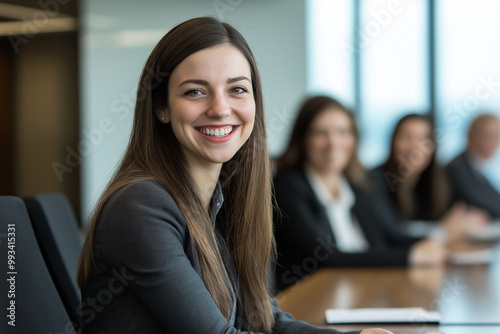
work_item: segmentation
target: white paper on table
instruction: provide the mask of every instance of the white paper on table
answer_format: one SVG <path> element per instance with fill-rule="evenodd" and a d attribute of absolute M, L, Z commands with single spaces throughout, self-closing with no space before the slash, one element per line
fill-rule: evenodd
<path fill-rule="evenodd" d="M 411 308 L 368 308 L 346 309 L 326 309 L 326 322 L 329 324 L 348 324 L 369 323 L 371 324 L 380 323 L 439 323 L 441 319 L 440 314 L 436 311 L 428 311 L 422 308 L 416 307 Z"/>
<path fill-rule="evenodd" d="M 492 242 L 500 240 L 500 220 L 496 220 L 494 221 L 493 221 L 489 224 L 483 227 L 469 235 L 469 239 L 473 241 L 484 242 L 488 242 L 488 241 Z"/>
<path fill-rule="evenodd" d="M 451 263 L 455 265 L 467 265 L 482 264 L 486 264 L 490 263 L 494 260 L 495 256 L 495 252 L 493 248 L 487 248 L 487 249 L 468 251 L 453 253 L 451 256 Z"/>

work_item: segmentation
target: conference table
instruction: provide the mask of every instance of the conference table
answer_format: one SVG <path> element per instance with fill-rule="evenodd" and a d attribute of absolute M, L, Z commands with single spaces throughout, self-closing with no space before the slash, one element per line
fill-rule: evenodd
<path fill-rule="evenodd" d="M 276 296 L 282 310 L 289 312 L 298 320 L 302 320 L 318 326 L 346 331 L 367 328 L 378 327 L 387 329 L 397 334 L 422 334 L 429 331 L 441 331 L 447 334 L 500 334 L 500 245 L 493 246 L 492 261 L 486 264 L 449 265 L 442 267 L 398 268 L 325 268 L 319 270 L 283 291 Z M 354 324 L 326 325 L 325 310 L 332 308 L 342 309 L 363 308 L 399 308 L 421 307 L 427 310 L 435 310 L 441 313 L 441 322 L 437 324 L 424 323 L 416 324 L 407 323 L 390 325 Z"/>

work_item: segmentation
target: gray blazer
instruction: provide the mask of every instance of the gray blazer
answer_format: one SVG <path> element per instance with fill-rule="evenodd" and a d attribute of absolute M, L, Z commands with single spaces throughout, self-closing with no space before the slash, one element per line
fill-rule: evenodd
<path fill-rule="evenodd" d="M 247 333 L 247 322 L 243 305 L 237 302 L 233 310 L 233 318 L 228 322 L 223 316 L 204 285 L 198 255 L 189 234 L 184 217 L 170 194 L 156 181 L 148 180 L 134 183 L 119 190 L 107 201 L 97 222 L 94 240 L 94 255 L 96 268 L 92 272 L 87 283 L 82 289 L 82 304 L 79 308 L 83 325 L 82 333 L 179 333 L 242 334 Z M 318 328 L 300 321 L 295 321 L 291 315 L 281 311 L 274 297 L 272 303 L 276 321 L 272 333 L 340 333 L 335 330 Z M 223 236 L 225 225 L 222 202 L 222 194 L 218 185 L 212 200 L 214 225 Z M 224 243 L 221 238 L 221 250 L 228 273 L 231 277 L 233 293 L 240 293 L 237 275 Z"/>
<path fill-rule="evenodd" d="M 473 205 L 486 211 L 494 218 L 500 218 L 500 195 L 497 191 L 481 173 L 480 171 L 476 170 L 469 159 L 468 154 L 464 152 L 449 163 L 446 169 L 453 191 L 453 196 L 455 200 L 461 200 L 470 205 Z"/>

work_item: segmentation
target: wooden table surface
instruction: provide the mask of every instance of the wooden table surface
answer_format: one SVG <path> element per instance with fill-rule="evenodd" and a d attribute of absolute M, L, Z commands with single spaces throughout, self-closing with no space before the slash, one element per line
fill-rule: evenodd
<path fill-rule="evenodd" d="M 292 314 L 295 318 L 320 326 L 327 327 L 325 320 L 325 310 L 329 308 L 351 308 L 422 307 L 428 310 L 438 310 L 442 316 L 441 325 L 406 325 L 390 326 L 379 325 L 370 327 L 382 327 L 401 334 L 424 333 L 431 330 L 439 330 L 449 334 L 475 333 L 488 334 L 500 334 L 500 249 L 497 245 L 495 261 L 488 265 L 473 265 L 451 266 L 440 268 L 342 268 L 322 269 L 280 293 L 277 298 L 283 310 Z M 341 330 L 349 330 L 367 328 L 367 325 L 336 325 L 331 327 Z"/>

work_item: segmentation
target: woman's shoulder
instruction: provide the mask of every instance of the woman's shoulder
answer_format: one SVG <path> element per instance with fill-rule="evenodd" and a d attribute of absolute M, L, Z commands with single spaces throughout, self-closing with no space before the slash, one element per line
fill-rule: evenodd
<path fill-rule="evenodd" d="M 373 179 L 374 178 L 379 178 L 383 176 L 385 170 L 383 166 L 384 165 L 380 165 L 380 166 L 375 167 L 368 171 L 368 176 Z"/>
<path fill-rule="evenodd" d="M 307 177 L 303 168 L 293 168 L 284 170 L 277 175 L 274 180 L 274 191 L 276 200 L 280 206 L 286 206 L 284 205 L 292 206 L 298 203 L 302 204 L 311 201 L 316 202 L 316 198 L 312 187 Z"/>
<path fill-rule="evenodd" d="M 122 187 L 112 194 L 106 204 L 108 207 L 133 205 L 137 203 L 148 203 L 151 205 L 168 205 L 178 207 L 168 190 L 157 181 L 153 179 L 141 179 L 143 180 L 134 181 Z"/>
<path fill-rule="evenodd" d="M 297 167 L 289 168 L 280 171 L 274 178 L 274 184 L 276 188 L 276 186 L 295 185 L 300 185 L 303 183 L 307 182 L 303 168 Z"/>
<path fill-rule="evenodd" d="M 125 267 L 139 269 L 144 263 L 146 255 L 150 264 L 155 263 L 160 258 L 166 256 L 165 250 L 189 253 L 189 234 L 186 221 L 171 195 L 161 184 L 153 180 L 135 181 L 120 188 L 110 196 L 98 214 L 93 242 L 96 258 L 117 268 Z"/>
<path fill-rule="evenodd" d="M 112 222 L 118 222 L 125 225 L 129 222 L 132 224 L 136 221 L 143 221 L 159 219 L 180 225 L 185 225 L 185 220 L 182 213 L 174 199 L 167 189 L 154 179 L 144 179 L 133 182 L 122 187 L 110 196 L 104 205 L 100 214 L 100 221 L 104 220 L 108 222 L 108 225 L 113 225 Z"/>
<path fill-rule="evenodd" d="M 388 183 L 391 179 L 391 173 L 386 170 L 383 165 L 378 166 L 372 169 L 368 172 L 368 179 L 374 184 L 374 188 L 375 192 L 384 191 L 385 191 L 389 184 Z"/>
<path fill-rule="evenodd" d="M 130 197 L 134 198 L 135 197 L 154 195 L 166 195 L 169 197 L 171 197 L 168 191 L 157 181 L 151 178 L 150 178 L 134 181 L 122 187 L 115 192 L 110 198 L 115 198 L 126 199 Z"/>

